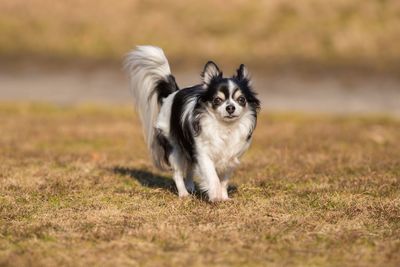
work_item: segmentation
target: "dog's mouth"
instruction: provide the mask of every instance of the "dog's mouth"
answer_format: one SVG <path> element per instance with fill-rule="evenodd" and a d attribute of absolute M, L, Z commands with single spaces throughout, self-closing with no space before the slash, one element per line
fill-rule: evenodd
<path fill-rule="evenodd" d="M 229 120 L 233 120 L 239 117 L 236 115 L 227 115 L 229 116 L 224 116 L 225 119 Z"/>

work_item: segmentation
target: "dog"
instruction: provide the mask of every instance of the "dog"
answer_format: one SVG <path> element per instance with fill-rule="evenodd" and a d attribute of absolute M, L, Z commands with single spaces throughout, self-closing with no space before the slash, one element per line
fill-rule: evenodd
<path fill-rule="evenodd" d="M 202 191 L 207 193 L 210 202 L 229 200 L 228 191 L 228 182 L 233 170 L 239 165 L 239 159 L 250 146 L 257 121 L 257 115 L 260 109 L 260 102 L 252 88 L 249 74 L 247 69 L 242 63 L 233 77 L 225 77 L 216 64 L 209 60 L 201 74 L 202 82 L 191 87 L 180 89 L 171 73 L 169 64 L 162 49 L 154 46 L 137 46 L 135 50 L 130 51 L 124 59 L 124 68 L 130 79 L 130 89 L 133 96 L 135 105 L 144 128 L 144 136 L 154 164 L 158 168 L 162 170 L 172 170 L 179 197 L 186 197 L 195 190 L 194 177 Z"/>

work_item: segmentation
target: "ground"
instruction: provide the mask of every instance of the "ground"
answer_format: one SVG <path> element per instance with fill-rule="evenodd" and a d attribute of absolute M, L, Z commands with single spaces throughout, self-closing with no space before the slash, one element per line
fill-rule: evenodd
<path fill-rule="evenodd" d="M 230 194 L 232 201 L 214 204 L 209 203 L 199 194 L 187 199 L 178 199 L 170 174 L 158 172 L 151 166 L 141 134 L 139 121 L 130 107 L 92 106 L 62 107 L 40 104 L 3 104 L 0 108 L 0 266 L 127 266 L 295 266 L 400 266 L 400 121 L 383 117 L 358 117 L 316 116 L 292 114 L 261 114 L 252 147 L 243 158 L 242 163 L 233 178 Z"/>

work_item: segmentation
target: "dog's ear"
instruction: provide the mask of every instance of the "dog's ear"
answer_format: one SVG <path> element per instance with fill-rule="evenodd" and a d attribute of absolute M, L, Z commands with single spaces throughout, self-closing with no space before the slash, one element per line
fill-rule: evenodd
<path fill-rule="evenodd" d="M 237 73 L 235 77 L 240 81 L 243 81 L 250 82 L 250 76 L 248 71 L 244 64 L 241 64 L 237 70 Z"/>
<path fill-rule="evenodd" d="M 222 73 L 218 67 L 214 62 L 210 61 L 208 62 L 207 62 L 201 75 L 202 77 L 203 83 L 209 85 L 213 79 L 222 78 Z"/>

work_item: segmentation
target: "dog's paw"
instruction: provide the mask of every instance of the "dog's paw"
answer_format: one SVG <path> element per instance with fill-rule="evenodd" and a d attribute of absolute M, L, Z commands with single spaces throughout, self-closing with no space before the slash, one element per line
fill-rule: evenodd
<path fill-rule="evenodd" d="M 232 199 L 227 196 L 219 196 L 217 197 L 209 198 L 209 201 L 213 203 L 217 202 L 221 202 L 232 201 Z"/>
<path fill-rule="evenodd" d="M 222 198 L 216 198 L 218 197 L 214 198 L 209 198 L 209 201 L 212 203 L 214 203 L 222 201 Z"/>
<path fill-rule="evenodd" d="M 221 200 L 222 201 L 232 201 L 232 199 L 227 196 L 223 196 Z"/>
<path fill-rule="evenodd" d="M 190 196 L 190 195 L 187 191 L 185 192 L 179 192 L 178 194 L 180 199 L 181 198 L 186 198 Z"/>
<path fill-rule="evenodd" d="M 189 180 L 191 181 L 186 181 L 185 179 L 185 186 L 188 192 L 190 193 L 194 193 L 195 191 L 195 183 L 194 185 L 193 181 Z"/>
<path fill-rule="evenodd" d="M 222 200 L 222 196 L 220 190 L 215 190 L 217 191 L 208 191 L 208 197 L 210 202 L 218 202 Z"/>
<path fill-rule="evenodd" d="M 222 196 L 220 194 L 216 194 L 218 195 L 209 196 L 209 201 L 213 203 L 218 202 L 220 202 L 224 200 Z"/>

